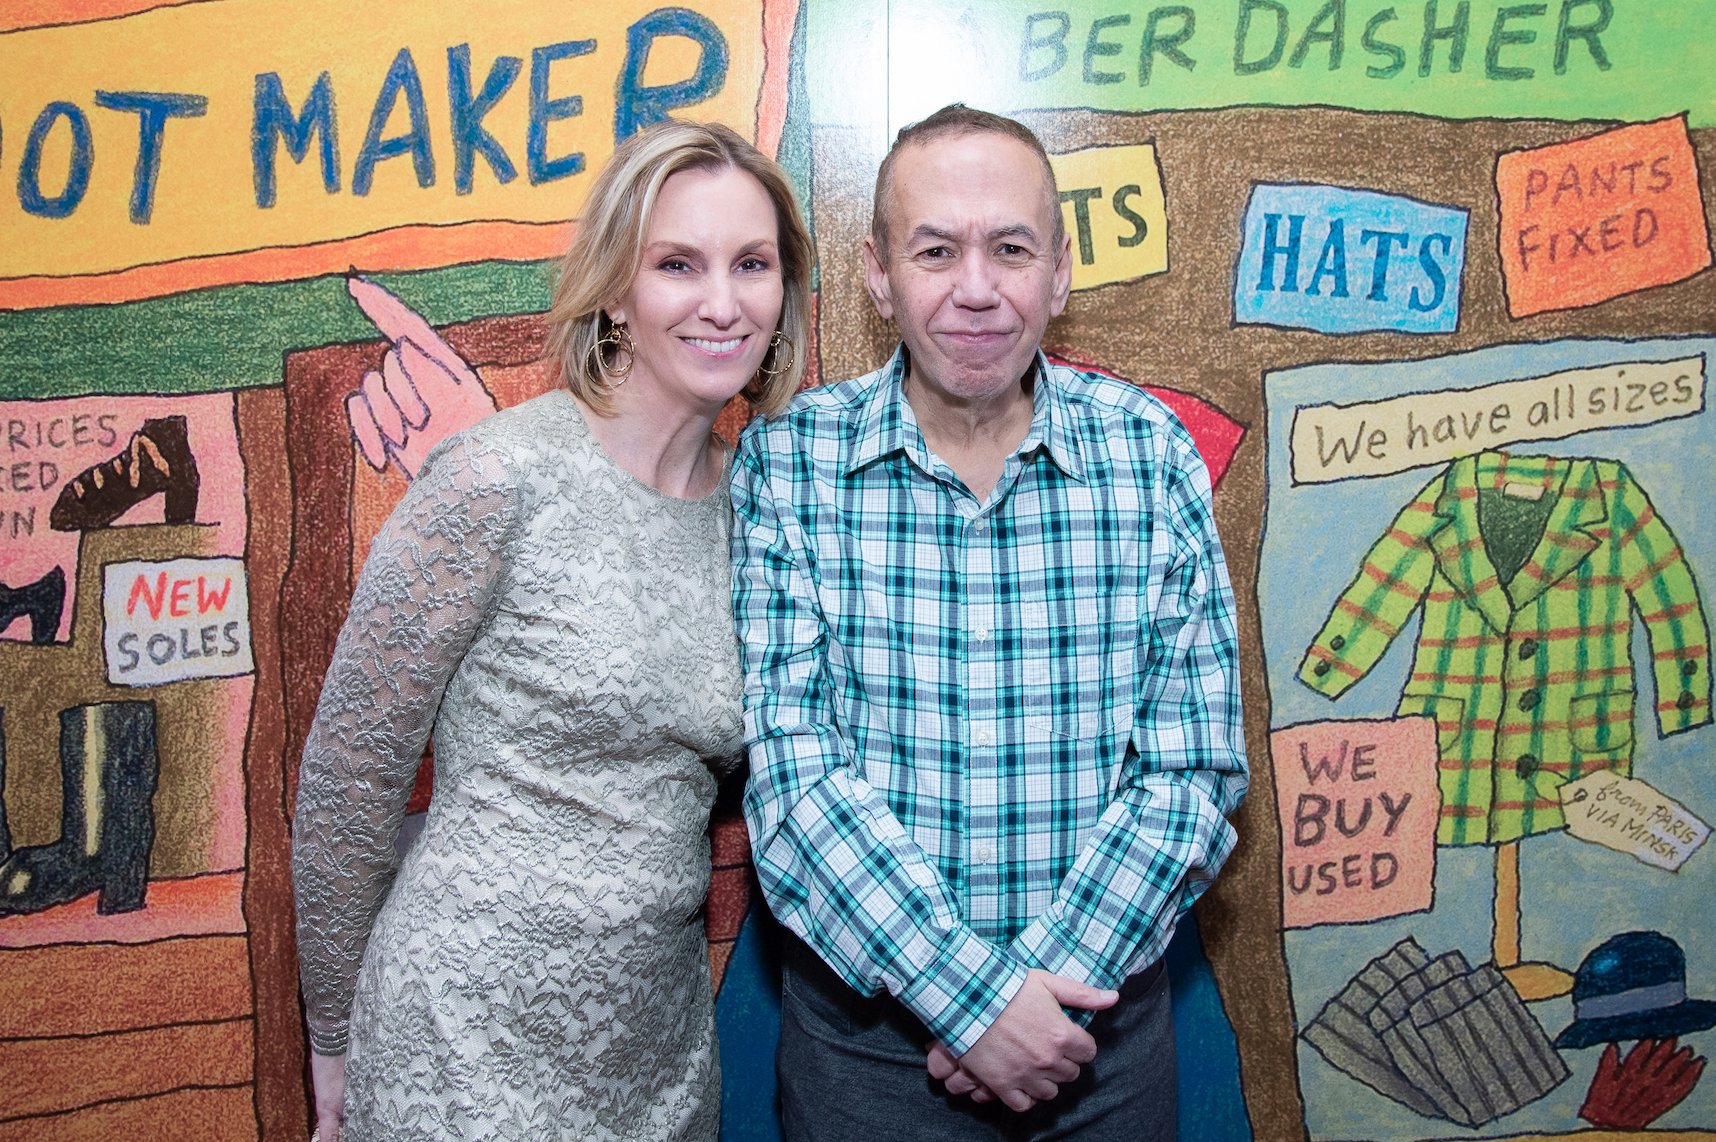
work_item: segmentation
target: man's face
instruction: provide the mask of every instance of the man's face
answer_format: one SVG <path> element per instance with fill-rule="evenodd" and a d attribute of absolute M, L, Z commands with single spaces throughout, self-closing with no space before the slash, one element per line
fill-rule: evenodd
<path fill-rule="evenodd" d="M 1025 144 L 1004 135 L 982 132 L 910 144 L 895 155 L 886 252 L 865 240 L 867 286 L 881 315 L 894 321 L 911 355 L 911 382 L 954 404 L 984 403 L 1005 395 L 1027 372 L 1049 320 L 1064 310 L 1070 286 L 1070 247 L 1066 235 L 1056 236 L 1056 219 L 1039 159 Z"/>

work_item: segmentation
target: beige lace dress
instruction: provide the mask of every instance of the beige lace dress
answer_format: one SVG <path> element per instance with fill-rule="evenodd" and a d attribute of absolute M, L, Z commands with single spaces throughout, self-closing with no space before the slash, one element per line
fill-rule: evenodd
<path fill-rule="evenodd" d="M 715 1139 L 720 1081 L 701 911 L 710 870 L 706 828 L 718 771 L 740 750 L 740 687 L 729 597 L 727 486 L 693 501 L 664 496 L 617 468 L 596 443 L 570 394 L 559 390 L 495 415 L 439 445 L 370 549 L 306 745 L 293 834 L 299 956 L 313 1047 L 324 1054 L 347 1049 L 347 1139 Z M 394 839 L 430 727 L 436 758 L 434 797 L 421 835 L 400 863 Z"/>

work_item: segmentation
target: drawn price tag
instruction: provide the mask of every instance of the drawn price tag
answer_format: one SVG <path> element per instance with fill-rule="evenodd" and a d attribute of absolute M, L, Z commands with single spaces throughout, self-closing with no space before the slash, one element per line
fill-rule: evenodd
<path fill-rule="evenodd" d="M 151 686 L 193 679 L 234 677 L 254 672 L 249 622 L 247 581 L 243 560 L 231 556 L 108 564 L 104 569 L 104 643 L 108 682 L 116 686 Z"/>
<path fill-rule="evenodd" d="M 1435 723 L 1429 718 L 1416 716 L 1375 721 L 1324 721 L 1285 727 L 1270 734 L 1282 836 L 1283 927 L 1300 928 L 1332 923 L 1367 922 L 1431 908 L 1435 865 L 1435 832 L 1440 810 Z"/>
<path fill-rule="evenodd" d="M 1626 853 L 1647 864 L 1675 872 L 1707 841 L 1711 828 L 1683 806 L 1642 781 L 1609 771 L 1599 771 L 1563 785 L 1559 792 L 1569 832 L 1580 839 Z"/>

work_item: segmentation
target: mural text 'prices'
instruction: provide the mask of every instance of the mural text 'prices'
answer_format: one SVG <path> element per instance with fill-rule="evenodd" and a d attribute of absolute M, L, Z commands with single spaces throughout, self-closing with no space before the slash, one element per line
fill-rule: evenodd
<path fill-rule="evenodd" d="M 1330 334 L 1388 331 L 1423 334 L 1454 332 L 1458 326 L 1468 215 L 1464 209 L 1424 203 L 1404 197 L 1332 186 L 1256 183 L 1243 220 L 1243 241 L 1234 284 L 1235 323 L 1310 329 Z"/>
<path fill-rule="evenodd" d="M 1369 921 L 1430 908 L 1435 864 L 1435 831 L 1440 809 L 1435 721 L 1421 716 L 1374 721 L 1325 721 L 1291 726 L 1271 733 L 1271 749 L 1282 838 L 1283 927 L 1290 928 Z"/>
<path fill-rule="evenodd" d="M 1503 154 L 1497 161 L 1496 183 L 1500 209 L 1499 248 L 1510 315 L 1517 318 L 1546 311 L 1581 307 L 1687 278 L 1711 265 L 1712 257 L 1695 160 L 1684 116 L 1616 129 L 1573 142 Z"/>
<path fill-rule="evenodd" d="M 241 559 L 229 557 L 175 559 L 163 562 L 128 562 L 105 565 L 103 585 L 104 644 L 108 682 L 118 686 L 151 686 L 192 679 L 235 677 L 254 672 L 245 565 Z"/>
<path fill-rule="evenodd" d="M 1072 239 L 1072 289 L 1076 291 L 1166 272 L 1169 264 L 1165 197 L 1156 148 L 1151 144 L 1097 147 L 1049 156 L 1058 184 L 1065 228 Z"/>
<path fill-rule="evenodd" d="M 1569 832 L 1580 839 L 1626 853 L 1647 864 L 1677 872 L 1708 839 L 1711 828 L 1685 807 L 1642 781 L 1605 769 L 1560 786 L 1559 794 Z"/>

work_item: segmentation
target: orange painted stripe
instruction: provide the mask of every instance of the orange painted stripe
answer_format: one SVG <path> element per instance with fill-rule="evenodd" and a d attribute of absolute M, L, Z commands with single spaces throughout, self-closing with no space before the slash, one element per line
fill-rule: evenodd
<path fill-rule="evenodd" d="M 1386 588 L 1391 592 L 1415 600 L 1419 597 L 1420 592 L 1406 583 L 1399 577 L 1367 560 L 1362 570 L 1365 575 Z"/>
<path fill-rule="evenodd" d="M 1356 667 L 1335 656 L 1324 647 L 1313 645 L 1307 652 L 1307 656 L 1328 664 L 1337 672 L 1347 677 L 1355 680 L 1363 676 L 1363 672 Z"/>
<path fill-rule="evenodd" d="M 1423 536 L 1400 528 L 1390 527 L 1385 533 L 1387 537 L 1404 548 L 1415 549 L 1423 545 Z"/>
<path fill-rule="evenodd" d="M 1399 634 L 1400 628 L 1383 620 L 1380 616 L 1371 614 L 1367 609 L 1343 596 L 1337 603 L 1337 609 L 1382 633 L 1391 640 Z"/>
<path fill-rule="evenodd" d="M 413 225 L 326 243 L 224 254 L 128 269 L 104 275 L 60 277 L 35 276 L 0 281 L 0 309 L 29 309 L 76 304 L 112 304 L 213 286 L 280 282 L 344 272 L 355 266 L 369 272 L 407 271 L 492 260 L 537 260 L 562 254 L 570 239 L 571 224 L 488 221 L 441 226 Z"/>
<path fill-rule="evenodd" d="M 141 1097 L 193 1086 L 230 1086 L 254 1080 L 253 1024 L 249 1017 L 216 1023 L 183 1025 L 94 1036 L 6 1041 L 2 1048 L 8 1061 L 7 1098 L 3 1114 L 6 1119 L 57 1113 L 115 1099 Z"/>
<path fill-rule="evenodd" d="M 1629 544 L 1652 522 L 1657 518 L 1653 505 L 1646 503 L 1644 509 L 1634 519 L 1631 527 L 1620 536 L 1618 541 L 1619 545 L 1624 546 Z"/>
<path fill-rule="evenodd" d="M 140 1099 L 118 1100 L 63 1114 L 0 1123 L 0 1142 L 86 1142 L 90 1139 L 171 1139 L 175 1142 L 253 1142 L 259 1135 L 252 1083 L 226 1087 L 196 1087 Z"/>
<path fill-rule="evenodd" d="M 12 0 L 0 14 L 0 32 L 22 30 L 38 27 L 95 22 L 128 16 L 158 8 L 182 6 L 200 0 Z"/>
<path fill-rule="evenodd" d="M 80 1035 L 163 1026 L 199 1020 L 225 1020 L 247 1015 L 253 1010 L 246 937 L 242 935 L 173 939 L 142 945 L 66 945 L 7 950 L 5 957 L 8 1002 L 0 1006 L 0 1039 Z"/>
<path fill-rule="evenodd" d="M 757 114 L 757 147 L 767 155 L 777 156 L 786 112 L 791 41 L 799 9 L 799 0 L 763 0 L 764 62 Z"/>
<path fill-rule="evenodd" d="M 1708 655 L 1708 646 L 1697 644 L 1678 648 L 1668 648 L 1654 652 L 1653 657 L 1656 661 L 1679 661 L 1683 659 L 1702 659 Z"/>
<path fill-rule="evenodd" d="M 1527 636 L 1541 643 L 1594 637 L 1606 635 L 1611 637 L 1627 633 L 1631 625 L 1630 618 L 1601 626 L 1551 628 L 1541 631 L 1532 631 Z M 1418 642 L 1419 647 L 1433 649 L 1475 649 L 1481 647 L 1501 647 L 1504 640 L 1492 635 L 1469 635 L 1451 639 L 1421 637 Z"/>
<path fill-rule="evenodd" d="M 1640 611 L 1641 619 L 1648 623 L 1683 618 L 1696 613 L 1700 610 L 1699 599 L 1689 599 L 1670 607 L 1655 611 L 1648 612 Z"/>
<path fill-rule="evenodd" d="M 1516 679 L 1512 685 L 1517 688 L 1523 685 L 1535 687 L 1576 683 L 1582 680 L 1606 678 L 1615 682 L 1630 684 L 1633 677 L 1631 666 L 1610 666 L 1602 669 L 1570 670 L 1551 672 L 1528 679 Z M 1459 681 L 1461 677 L 1433 671 L 1423 671 L 1413 674 L 1414 681 L 1429 683 L 1440 681 Z M 1484 679 L 1486 685 L 1498 685 L 1501 681 L 1500 676 L 1489 676 Z"/>

